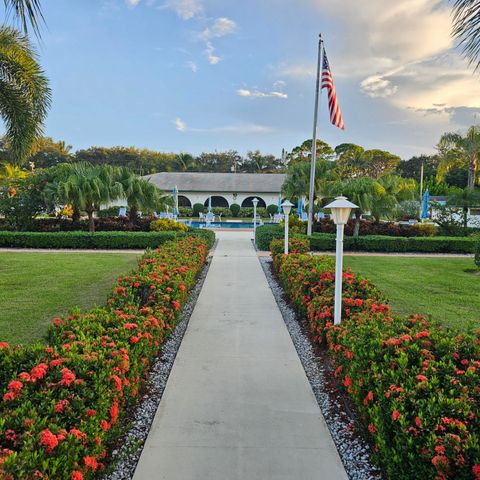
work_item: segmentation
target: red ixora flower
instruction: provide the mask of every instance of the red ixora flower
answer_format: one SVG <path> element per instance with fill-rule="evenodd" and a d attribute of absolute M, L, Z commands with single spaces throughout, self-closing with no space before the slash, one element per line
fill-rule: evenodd
<path fill-rule="evenodd" d="M 61 371 L 62 378 L 59 383 L 59 384 L 64 385 L 68 387 L 75 381 L 76 377 L 74 373 L 70 370 L 67 368 L 63 368 Z"/>
<path fill-rule="evenodd" d="M 421 382 L 428 382 L 428 378 L 426 376 L 422 375 L 418 374 L 420 375 L 415 376 L 417 377 L 415 378 Z"/>
<path fill-rule="evenodd" d="M 472 471 L 475 480 L 480 480 L 480 464 L 476 464 L 472 467 Z"/>
<path fill-rule="evenodd" d="M 72 475 L 71 480 L 83 480 L 83 475 L 80 471 L 76 470 L 72 472 Z"/>
<path fill-rule="evenodd" d="M 9 348 L 9 344 L 6 342 L 0 342 L 0 349 L 2 349 Z"/>
<path fill-rule="evenodd" d="M 396 421 L 400 418 L 400 414 L 398 410 L 395 409 L 392 413 L 392 418 L 395 422 Z"/>
<path fill-rule="evenodd" d="M 45 363 L 41 363 L 34 367 L 33 367 L 30 373 L 30 377 L 32 382 L 34 382 L 43 378 L 46 374 L 48 367 Z"/>
<path fill-rule="evenodd" d="M 415 421 L 415 424 L 419 427 L 423 426 L 422 425 L 422 419 L 421 421 L 420 417 L 417 416 L 414 421 Z"/>
<path fill-rule="evenodd" d="M 124 328 L 128 330 L 137 328 L 138 326 L 137 324 L 133 323 L 126 323 L 124 326 Z"/>
<path fill-rule="evenodd" d="M 444 470 L 447 466 L 448 468 L 449 461 L 447 457 L 443 455 L 438 455 L 434 457 L 433 456 L 432 463 L 438 470 Z"/>
<path fill-rule="evenodd" d="M 58 444 L 58 439 L 48 428 L 43 430 L 40 433 L 40 444 L 43 446 L 47 447 L 47 451 L 52 451 Z"/>
<path fill-rule="evenodd" d="M 348 375 L 346 375 L 342 383 L 343 383 L 344 386 L 348 388 L 349 387 L 352 385 L 352 381 Z"/>
<path fill-rule="evenodd" d="M 86 467 L 91 469 L 92 471 L 96 471 L 98 467 L 98 463 L 94 456 L 85 456 L 83 460 Z"/>
<path fill-rule="evenodd" d="M 368 428 L 369 432 L 373 434 L 374 433 L 376 432 L 376 428 L 375 428 L 374 424 L 370 423 L 368 426 Z"/>
<path fill-rule="evenodd" d="M 19 392 L 23 387 L 23 383 L 17 380 L 14 380 L 10 381 L 7 388 L 16 392 Z"/>

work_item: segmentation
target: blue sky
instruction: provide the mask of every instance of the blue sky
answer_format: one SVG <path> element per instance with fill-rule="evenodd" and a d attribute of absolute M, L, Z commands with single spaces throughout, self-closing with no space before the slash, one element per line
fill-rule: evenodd
<path fill-rule="evenodd" d="M 43 4 L 47 26 L 43 30 L 40 58 L 53 88 L 53 105 L 46 122 L 45 134 L 66 141 L 76 149 L 92 146 L 132 145 L 165 151 L 205 151 L 235 149 L 243 153 L 253 148 L 279 155 L 282 148 L 290 149 L 311 136 L 317 35 L 323 32 L 346 128 L 344 132 L 330 125 L 324 95 L 320 109 L 320 137 L 334 146 L 344 142 L 354 142 L 369 148 L 387 149 L 405 158 L 415 154 L 432 152 L 440 134 L 446 131 L 461 131 L 475 122 L 480 110 L 480 83 L 456 50 L 450 36 L 450 10 L 446 2 L 439 0 L 402 0 L 397 6 L 390 0 L 241 0 L 45 0 Z"/>

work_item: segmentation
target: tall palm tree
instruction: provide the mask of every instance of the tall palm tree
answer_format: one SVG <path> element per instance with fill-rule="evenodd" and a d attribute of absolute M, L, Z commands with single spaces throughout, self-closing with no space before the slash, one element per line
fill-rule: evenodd
<path fill-rule="evenodd" d="M 453 25 L 453 36 L 459 40 L 459 45 L 463 47 L 463 52 L 467 58 L 469 58 L 471 64 L 475 66 L 475 70 L 478 70 L 480 66 L 480 24 L 479 20 L 480 14 L 480 0 L 455 0 L 454 6 Z"/>
<path fill-rule="evenodd" d="M 88 217 L 89 231 L 93 234 L 95 227 L 93 215 L 100 205 L 107 203 L 123 196 L 124 192 L 122 184 L 118 180 L 118 172 L 115 168 L 108 165 L 101 165 L 93 166 L 86 162 L 79 162 L 69 166 L 70 172 L 66 179 L 59 182 L 59 197 L 66 203 L 74 204 L 79 209 L 86 211 Z"/>
<path fill-rule="evenodd" d="M 186 172 L 192 170 L 195 166 L 195 160 L 193 156 L 188 153 L 182 152 L 175 155 L 174 163 L 175 167 L 175 171 Z"/>
<path fill-rule="evenodd" d="M 480 155 L 480 126 L 476 125 L 469 128 L 465 136 L 455 133 L 445 133 L 441 138 L 437 146 L 440 158 L 438 169 L 438 180 L 443 180 L 446 173 L 453 168 L 458 167 L 463 167 L 468 168 L 468 178 L 467 187 L 473 189 L 475 185 L 478 164 L 478 160 Z"/>
<path fill-rule="evenodd" d="M 35 140 L 42 132 L 42 124 L 51 101 L 51 93 L 47 79 L 37 61 L 37 56 L 27 37 L 10 27 L 1 27 L 0 32 L 0 115 L 3 119 L 6 127 L 6 139 L 11 151 L 14 163 L 18 164 L 25 160 L 31 149 Z"/>
<path fill-rule="evenodd" d="M 310 169 L 310 162 L 306 161 L 299 161 L 289 165 L 286 178 L 282 187 L 282 191 L 288 198 L 297 199 L 303 197 L 308 197 L 309 193 Z M 332 164 L 325 160 L 318 159 L 316 162 L 315 181 L 315 191 L 316 197 L 321 199 L 324 195 L 323 181 L 331 168 Z"/>
<path fill-rule="evenodd" d="M 376 221 L 379 222 L 382 217 L 391 218 L 397 213 L 400 202 L 406 201 L 414 199 L 417 184 L 415 180 L 410 178 L 406 179 L 395 175 L 386 175 L 379 178 L 378 183 L 385 189 L 379 193 L 374 199 L 371 212 Z"/>

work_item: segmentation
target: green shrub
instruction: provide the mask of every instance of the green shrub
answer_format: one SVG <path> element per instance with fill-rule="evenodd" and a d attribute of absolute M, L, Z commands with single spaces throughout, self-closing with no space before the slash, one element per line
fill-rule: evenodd
<path fill-rule="evenodd" d="M 476 236 L 475 251 L 474 261 L 476 266 L 480 268 L 480 235 Z"/>
<path fill-rule="evenodd" d="M 188 227 L 184 223 L 178 222 L 172 219 L 164 218 L 166 219 L 159 219 L 151 222 L 150 227 L 150 231 L 177 231 L 184 232 L 188 231 Z"/>
<path fill-rule="evenodd" d="M 206 207 L 203 206 L 205 205 L 198 203 L 197 203 L 193 205 L 192 217 L 198 217 L 199 215 L 199 213 L 203 213 L 206 211 Z"/>
<path fill-rule="evenodd" d="M 120 207 L 116 206 L 115 207 L 111 207 L 107 208 L 97 211 L 97 217 L 102 218 L 117 217 L 119 214 Z M 128 208 L 127 211 L 128 213 Z"/>
<path fill-rule="evenodd" d="M 273 204 L 269 204 L 267 207 L 267 211 L 268 215 L 273 215 L 277 213 L 278 206 Z"/>
<path fill-rule="evenodd" d="M 230 210 L 233 217 L 237 218 L 241 209 L 240 205 L 234 203 L 230 206 Z"/>
<path fill-rule="evenodd" d="M 181 217 L 192 217 L 193 213 L 193 211 L 192 207 L 179 207 L 179 213 Z"/>
<path fill-rule="evenodd" d="M 434 253 L 474 253 L 475 238 L 471 237 L 394 237 L 374 235 L 367 236 L 351 237 L 344 237 L 344 249 L 352 251 L 360 251 L 402 253 L 409 252 Z M 310 245 L 312 250 L 322 251 L 335 250 L 335 234 L 315 234 L 310 237 Z"/>
<path fill-rule="evenodd" d="M 96 232 L 94 235 L 84 231 L 43 233 L 41 232 L 14 232 L 6 231 L 0 232 L 0 247 L 21 248 L 72 249 L 138 249 L 155 248 L 167 241 L 184 236 L 196 236 L 207 239 L 212 245 L 214 238 L 214 232 L 197 229 L 193 229 L 188 232 L 183 233 L 179 232 Z"/>
<path fill-rule="evenodd" d="M 293 237 L 289 237 L 288 242 L 288 246 L 289 254 L 303 254 L 309 252 L 310 248 L 309 242 L 305 239 L 301 239 Z M 278 262 L 277 257 L 284 254 L 284 239 L 275 239 L 271 241 L 270 246 L 271 255 L 275 266 Z"/>
<path fill-rule="evenodd" d="M 24 480 L 38 478 L 62 480 L 99 478 L 99 473 L 105 469 L 105 457 L 112 458 L 111 451 L 118 443 L 120 436 L 131 423 L 125 413 L 138 401 L 152 362 L 159 356 L 161 346 L 176 326 L 187 298 L 205 262 L 208 251 L 203 241 L 190 237 L 166 243 L 161 248 L 147 253 L 140 261 L 137 269 L 118 279 L 104 307 L 96 307 L 83 314 L 77 312 L 55 320 L 49 331 L 48 344 L 12 347 L 4 342 L 0 343 L 0 478 Z"/>
<path fill-rule="evenodd" d="M 255 241 L 256 245 L 259 250 L 268 250 L 271 242 L 273 239 L 282 238 L 284 237 L 284 229 L 279 225 L 265 225 L 256 228 L 255 237 Z"/>
<path fill-rule="evenodd" d="M 253 219 L 254 210 L 253 207 L 242 207 L 239 213 L 239 217 L 244 218 L 249 218 Z M 257 207 L 257 216 L 259 216 L 263 218 L 267 218 L 267 213 L 266 208 L 261 207 Z"/>
<path fill-rule="evenodd" d="M 296 215 L 292 214 L 290 214 L 289 219 L 289 233 L 292 233 L 305 234 L 307 229 L 307 223 L 299 219 Z M 284 221 L 283 221 L 279 223 L 284 229 Z"/>
<path fill-rule="evenodd" d="M 343 275 L 342 323 L 333 325 L 334 309 L 335 271 L 333 258 L 304 255 L 276 255 L 274 259 L 275 267 L 286 294 L 302 316 L 306 316 L 313 343 L 327 348 L 334 367 L 334 374 L 358 410 L 359 416 L 374 447 L 373 456 L 389 480 L 440 479 L 444 480 L 477 479 L 480 472 L 479 417 L 480 347 L 479 334 L 460 333 L 443 328 L 419 315 L 401 318 L 392 315 L 380 292 L 368 281 L 347 270 Z"/>

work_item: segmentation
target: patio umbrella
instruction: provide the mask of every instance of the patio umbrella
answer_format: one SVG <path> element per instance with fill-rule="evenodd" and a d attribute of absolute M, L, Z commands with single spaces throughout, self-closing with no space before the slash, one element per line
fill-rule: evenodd
<path fill-rule="evenodd" d="M 176 215 L 178 214 L 178 189 L 176 185 L 175 185 L 172 192 L 173 196 L 174 203 L 174 207 L 173 214 Z"/>
<path fill-rule="evenodd" d="M 282 211 L 281 203 L 282 204 L 281 196 L 279 196 L 278 199 L 277 213 L 280 214 Z"/>
<path fill-rule="evenodd" d="M 301 218 L 303 210 L 302 201 L 301 197 L 298 198 L 297 209 L 297 213 Z"/>
<path fill-rule="evenodd" d="M 211 200 L 211 196 L 209 196 L 208 206 L 208 210 L 210 213 L 212 209 Z"/>
<path fill-rule="evenodd" d="M 428 218 L 428 211 L 429 197 L 429 193 L 428 189 L 427 189 L 424 194 L 422 204 L 421 218 L 424 219 Z"/>

